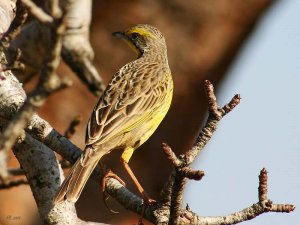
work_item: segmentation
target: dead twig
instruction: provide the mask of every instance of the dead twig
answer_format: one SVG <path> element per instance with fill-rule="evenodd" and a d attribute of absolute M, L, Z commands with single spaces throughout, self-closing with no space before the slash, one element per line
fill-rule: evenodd
<path fill-rule="evenodd" d="M 209 115 L 206 122 L 204 126 L 200 132 L 193 146 L 190 150 L 185 153 L 185 160 L 187 165 L 190 165 L 194 160 L 199 153 L 205 146 L 211 138 L 213 134 L 216 130 L 218 124 L 221 119 L 231 111 L 239 104 L 241 99 L 240 95 L 236 94 L 231 100 L 229 103 L 222 107 L 222 108 L 218 106 L 214 92 L 214 90 L 213 85 L 209 82 L 211 81 L 206 80 L 204 85 L 209 107 Z"/>
<path fill-rule="evenodd" d="M 18 0 L 16 4 L 16 15 L 9 28 L 2 37 L 0 43 L 0 52 L 2 52 L 9 47 L 10 44 L 12 40 L 16 37 L 19 32 L 21 27 L 25 22 L 27 18 L 28 14 L 27 11 L 21 1 L 22 0 Z"/>
<path fill-rule="evenodd" d="M 19 60 L 20 58 L 21 53 L 18 49 L 15 60 L 11 64 L 7 64 L 6 60 L 2 55 L 5 50 L 9 47 L 10 43 L 16 36 L 19 32 L 22 25 L 23 25 L 27 18 L 27 12 L 23 6 L 20 0 L 18 0 L 16 6 L 16 15 L 9 28 L 2 37 L 0 43 L 0 72 L 5 72 L 3 71 L 9 70 L 13 68 L 20 68 L 24 66 Z M 7 170 L 8 151 L 0 151 L 0 180 L 3 184 L 7 184 L 8 183 L 10 179 L 10 175 Z M 0 76 L 0 80 L 6 79 L 5 78 L 5 77 L 1 75 Z M 22 131 L 20 131 L 21 135 Z M 1 146 L 1 142 L 0 140 L 0 144 Z"/>
<path fill-rule="evenodd" d="M 0 138 L 0 152 L 2 151 L 7 154 L 12 147 L 16 140 L 21 134 L 36 110 L 42 106 L 49 95 L 53 92 L 65 87 L 65 83 L 58 77 L 55 71 L 60 61 L 60 54 L 62 46 L 62 37 L 64 33 L 65 27 L 63 22 L 65 17 L 61 17 L 61 18 L 53 20 L 53 26 L 50 27 L 51 31 L 51 46 L 49 46 L 49 54 L 48 54 L 41 71 L 41 76 L 38 84 L 34 91 L 30 94 L 18 112 L 10 122 L 2 134 Z M 52 1 L 52 4 L 59 4 L 55 1 Z M 51 7 L 56 9 L 59 5 Z"/>
<path fill-rule="evenodd" d="M 0 66 L 0 72 L 4 72 L 10 70 L 24 70 L 25 68 L 25 64 L 21 62 L 20 57 L 21 59 L 21 50 L 19 49 L 17 49 L 15 57 L 12 61 L 11 63 L 1 63 Z"/>
<path fill-rule="evenodd" d="M 32 16 L 33 16 L 38 20 L 43 23 L 46 24 L 52 25 L 53 21 L 54 23 L 54 19 L 53 17 L 49 15 L 45 12 L 32 1 L 30 0 L 21 0 L 22 2 L 28 10 Z"/>
<path fill-rule="evenodd" d="M 174 169 L 162 191 L 160 200 L 164 208 L 168 207 L 170 211 L 168 224 L 212 224 L 216 225 L 220 224 L 234 224 L 248 220 L 249 220 L 265 212 L 282 212 L 289 213 L 295 209 L 294 205 L 286 204 L 274 204 L 267 198 L 267 172 L 264 168 L 260 171 L 258 193 L 259 202 L 239 212 L 233 213 L 229 215 L 217 217 L 201 217 L 191 212 L 189 208 L 185 210 L 181 209 L 183 191 L 187 178 L 189 179 L 200 180 L 204 175 L 204 171 L 196 171 L 190 168 L 189 166 L 198 154 L 204 147 L 208 143 L 217 127 L 218 122 L 227 114 L 233 110 L 239 103 L 241 99 L 239 95 L 235 95 L 229 103 L 222 107 L 218 106 L 214 92 L 213 86 L 209 81 L 205 81 L 205 87 L 209 108 L 209 115 L 205 125 L 198 136 L 192 148 L 178 158 L 172 150 L 167 144 L 163 144 L 163 148 L 164 152 L 173 165 Z"/>
<path fill-rule="evenodd" d="M 6 189 L 19 186 L 20 185 L 26 184 L 27 186 L 28 182 L 28 181 L 24 179 L 19 179 L 17 180 L 12 180 L 6 183 L 1 183 L 0 186 L 0 190 L 5 189 Z"/>
<path fill-rule="evenodd" d="M 81 118 L 80 116 L 76 116 L 70 123 L 68 128 L 66 130 L 64 134 L 64 135 L 67 139 L 71 139 L 74 134 L 75 134 L 76 130 L 76 129 L 81 122 Z M 73 165 L 69 161 L 63 158 L 60 162 L 62 168 L 69 168 Z"/>
<path fill-rule="evenodd" d="M 208 224 L 213 224 L 217 225 L 226 224 L 234 224 L 242 222 L 248 220 L 252 219 L 264 213 L 269 212 L 274 212 L 289 213 L 293 211 L 294 211 L 295 207 L 294 205 L 288 204 L 275 204 L 270 200 L 268 199 L 267 194 L 267 172 L 265 168 L 263 168 L 260 172 L 259 178 L 258 197 L 259 201 L 256 203 L 238 212 L 233 213 L 225 216 L 213 217 L 207 217 L 205 221 Z"/>
<path fill-rule="evenodd" d="M 74 134 L 75 134 L 76 130 L 76 129 L 81 122 L 81 118 L 80 116 L 76 116 L 71 122 L 65 132 L 64 135 L 66 138 L 71 139 Z"/>
<path fill-rule="evenodd" d="M 209 109 L 209 115 L 205 125 L 198 136 L 192 148 L 178 158 L 169 146 L 163 143 L 163 149 L 168 158 L 172 163 L 175 170 L 170 177 L 168 181 L 164 187 L 160 198 L 163 204 L 170 205 L 170 211 L 169 224 L 178 224 L 181 210 L 182 198 L 184 187 L 186 183 L 186 179 L 200 180 L 204 175 L 204 171 L 195 171 L 188 166 L 193 162 L 195 158 L 199 153 L 205 146 L 211 138 L 213 134 L 217 127 L 218 122 L 237 105 L 239 104 L 240 99 L 239 95 L 235 95 L 231 101 L 228 104 L 221 108 L 218 106 L 213 86 L 207 79 L 204 85 L 208 103 Z"/>
<path fill-rule="evenodd" d="M 263 206 L 267 213 L 268 212 L 283 212 L 288 213 L 294 210 L 295 208 L 296 207 L 290 204 L 273 204 L 271 200 L 268 199 L 267 193 L 267 189 L 268 183 L 267 185 L 268 180 L 267 171 L 264 167 L 260 172 L 259 179 L 258 195 L 259 203 Z"/>

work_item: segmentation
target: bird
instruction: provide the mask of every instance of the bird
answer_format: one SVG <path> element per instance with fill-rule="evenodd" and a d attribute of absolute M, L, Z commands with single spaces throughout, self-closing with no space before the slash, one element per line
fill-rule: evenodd
<path fill-rule="evenodd" d="M 149 197 L 135 176 L 128 164 L 135 150 L 143 144 L 155 131 L 167 113 L 171 104 L 173 93 L 173 82 L 170 68 L 168 63 L 166 42 L 164 37 L 158 29 L 150 25 L 144 24 L 139 24 L 122 31 L 113 33 L 113 35 L 123 40 L 138 54 L 136 59 L 124 65 L 112 78 L 93 110 L 87 125 L 86 134 L 86 146 L 81 156 L 75 163 L 71 169 L 62 184 L 54 199 L 55 204 L 66 200 L 75 203 L 78 199 L 89 177 L 103 156 L 115 151 L 120 151 L 120 160 L 124 168 L 134 183 L 141 195 L 143 200 L 143 204 L 153 205 L 156 201 Z"/>

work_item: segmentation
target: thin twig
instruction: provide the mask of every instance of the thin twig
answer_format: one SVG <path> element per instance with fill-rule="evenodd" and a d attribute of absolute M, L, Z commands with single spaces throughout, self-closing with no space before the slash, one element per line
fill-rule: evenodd
<path fill-rule="evenodd" d="M 81 122 L 81 118 L 80 116 L 76 116 L 70 123 L 64 134 L 64 135 L 67 139 L 71 139 L 74 134 L 75 134 L 76 130 L 76 129 L 80 123 Z M 68 168 L 72 166 L 71 162 L 63 158 L 60 162 L 62 168 Z"/>
<path fill-rule="evenodd" d="M 57 67 L 59 62 L 59 56 L 61 44 L 58 38 L 54 46 L 54 50 L 52 54 L 49 53 L 49 57 L 48 62 L 46 62 L 43 69 L 42 69 L 40 81 L 36 88 L 28 97 L 24 104 L 14 118 L 9 124 L 2 134 L 0 141 L 0 151 L 4 151 L 8 152 L 13 145 L 17 137 L 20 136 L 20 133 L 28 123 L 30 119 L 36 110 L 41 107 L 44 103 L 49 94 L 53 92 L 62 88 L 62 84 L 60 78 L 54 73 Z"/>
<path fill-rule="evenodd" d="M 222 108 L 218 106 L 212 85 L 209 81 L 205 81 L 205 88 L 209 105 L 209 115 L 205 125 L 192 148 L 180 159 L 178 159 L 170 147 L 163 143 L 163 149 L 168 158 L 173 164 L 175 171 L 173 171 L 162 191 L 162 199 L 171 201 L 170 204 L 167 202 L 163 202 L 169 207 L 170 211 L 169 220 L 168 224 L 212 224 L 216 225 L 220 224 L 233 224 L 245 221 L 253 218 L 265 212 L 282 212 L 289 213 L 295 209 L 294 205 L 286 204 L 273 204 L 271 200 L 268 200 L 267 193 L 267 171 L 262 168 L 259 178 L 258 196 L 259 202 L 241 211 L 226 216 L 216 217 L 201 217 L 187 210 L 181 210 L 182 194 L 186 179 L 186 177 L 194 179 L 198 177 L 201 179 L 204 174 L 202 171 L 194 171 L 188 167 L 193 161 L 198 153 L 202 150 L 211 137 L 216 128 L 219 121 L 235 107 L 240 103 L 240 95 L 235 95 L 229 103 Z"/>
<path fill-rule="evenodd" d="M 8 171 L 10 175 L 14 176 L 18 176 L 25 175 L 24 172 L 25 171 L 21 168 L 10 168 Z"/>
<path fill-rule="evenodd" d="M 18 34 L 20 30 L 22 25 L 24 24 L 26 20 L 28 15 L 27 11 L 20 0 L 18 0 L 16 4 L 16 15 L 9 28 L 2 37 L 0 43 L 0 52 L 4 52 L 9 47 L 11 42 Z M 22 70 L 26 67 L 25 66 L 20 60 L 21 54 L 21 50 L 17 49 L 15 56 L 15 57 L 9 64 L 7 61 L 4 57 L 0 59 L 0 72 L 6 72 L 4 71 L 15 69 Z"/>
<path fill-rule="evenodd" d="M 60 0 L 51 0 L 50 3 L 50 15 L 55 19 L 59 19 L 63 17 L 63 11 L 59 4 L 60 4 L 59 1 Z"/>
<path fill-rule="evenodd" d="M 219 112 L 219 108 L 218 106 L 216 97 L 214 92 L 214 88 L 210 81 L 206 80 L 204 82 L 204 88 L 206 93 L 208 105 L 209 107 L 209 112 L 210 116 L 211 116 L 218 120 L 218 121 L 221 120 L 222 116 L 221 112 Z"/>
<path fill-rule="evenodd" d="M 62 38 L 65 28 L 63 21 L 64 18 L 59 18 L 61 19 L 55 20 L 53 26 L 50 27 L 51 31 L 52 45 L 48 47 L 50 50 L 41 71 L 41 75 L 40 80 L 36 88 L 28 97 L 19 111 L 5 129 L 0 139 L 0 151 L 4 151 L 7 154 L 12 147 L 16 140 L 20 135 L 23 130 L 27 125 L 36 110 L 42 106 L 49 95 L 53 92 L 60 89 L 65 85 L 57 75 L 55 71 L 60 61 L 60 55 L 62 44 Z"/>
<path fill-rule="evenodd" d="M 162 148 L 164 152 L 167 157 L 171 162 L 175 168 L 177 168 L 181 166 L 182 165 L 182 161 L 179 160 L 173 150 L 172 150 L 170 146 L 165 143 L 162 143 Z"/>
<path fill-rule="evenodd" d="M 263 168 L 260 173 L 259 178 L 259 182 L 258 193 L 259 201 L 262 202 L 267 200 L 267 181 L 268 177 L 267 176 L 267 172 L 265 168 Z"/>
<path fill-rule="evenodd" d="M 3 189 L 7 189 L 21 185 L 26 184 L 27 186 L 28 182 L 28 181 L 24 179 L 19 179 L 17 180 L 12 180 L 6 183 L 0 183 L 0 190 Z"/>
<path fill-rule="evenodd" d="M 196 180 L 200 180 L 204 175 L 204 171 L 195 171 L 191 168 L 187 167 L 184 160 L 180 160 L 173 151 L 170 146 L 169 146 L 165 143 L 162 144 L 162 145 L 164 152 L 173 165 L 175 170 L 174 175 L 174 182 L 172 186 L 170 210 L 170 217 L 169 224 L 178 224 L 180 215 L 184 188 L 187 181 L 186 177 L 187 178 Z"/>
<path fill-rule="evenodd" d="M 277 212 L 288 213 L 292 212 L 296 208 L 290 204 L 274 204 L 268 200 L 269 201 L 259 202 L 254 204 L 238 212 L 223 216 L 216 216 L 210 217 L 200 216 L 194 213 L 188 209 L 181 209 L 178 224 L 188 224 L 199 225 L 208 224 L 215 225 L 234 224 L 249 220 L 264 213 L 269 212 Z M 132 194 L 115 179 L 108 179 L 106 186 L 106 191 L 127 209 L 128 209 L 137 213 L 141 213 L 141 208 L 142 200 L 137 196 Z M 167 224 L 164 216 L 169 215 L 168 211 L 171 208 L 166 208 L 163 204 L 158 206 L 150 206 L 146 208 L 145 213 L 145 218 L 154 223 Z"/>
<path fill-rule="evenodd" d="M 182 201 L 183 199 L 183 192 L 187 179 L 181 174 L 180 173 L 181 167 L 184 166 L 184 162 L 178 158 L 171 148 L 171 147 L 164 143 L 162 145 L 164 152 L 167 156 L 167 157 L 171 162 L 172 163 L 175 170 L 174 175 L 174 182 L 172 186 L 171 196 L 170 201 L 170 209 L 169 224 L 178 224 L 180 215 Z"/>
<path fill-rule="evenodd" d="M 30 0 L 21 0 L 22 2 L 26 7 L 32 16 L 34 16 L 36 19 L 45 24 L 49 24 L 49 25 L 53 23 L 54 21 L 53 17 L 52 17 L 45 12 L 33 2 Z"/>
<path fill-rule="evenodd" d="M 235 108 L 240 102 L 240 95 L 236 95 L 232 98 L 230 102 L 223 107 L 219 107 L 216 101 L 216 97 L 213 91 L 214 91 L 213 85 L 207 80 L 205 82 L 205 88 L 207 99 L 209 103 L 209 115 L 208 117 L 205 125 L 200 132 L 193 146 L 190 150 L 185 153 L 186 161 L 187 165 L 190 165 L 194 160 L 201 150 L 204 148 L 211 138 L 213 134 L 216 130 L 219 122 L 224 116 Z"/>
<path fill-rule="evenodd" d="M 290 204 L 275 204 L 270 200 L 268 200 L 267 193 L 267 172 L 265 168 L 264 168 L 260 171 L 259 180 L 258 195 L 259 201 L 251 206 L 246 208 L 241 211 L 224 216 L 220 217 L 215 217 L 207 218 L 208 220 L 207 219 L 208 224 L 214 224 L 218 225 L 225 224 L 234 224 L 242 222 L 248 220 L 252 219 L 264 213 L 269 212 L 274 212 L 289 213 L 295 210 L 295 206 L 294 206 Z"/>
<path fill-rule="evenodd" d="M 175 224 L 179 224 L 180 219 L 181 209 L 182 204 L 184 187 L 185 187 L 187 180 L 188 179 L 184 177 L 177 174 L 177 175 L 175 178 L 172 190 L 171 200 L 170 211 L 169 224 L 171 225 Z"/>
<path fill-rule="evenodd" d="M 267 185 L 268 180 L 267 171 L 264 167 L 260 172 L 259 179 L 258 195 L 259 203 L 263 205 L 268 209 L 265 209 L 269 212 L 284 212 L 288 213 L 294 210 L 295 208 L 296 207 L 290 204 L 273 204 L 271 200 L 268 199 L 267 193 L 267 189 L 268 183 Z"/>
<path fill-rule="evenodd" d="M 224 225 L 235 224 L 250 220 L 264 213 L 271 212 L 277 212 L 288 213 L 292 212 L 295 208 L 291 205 L 276 205 L 276 209 L 271 207 L 266 204 L 256 203 L 238 212 L 233 213 L 228 215 L 221 216 L 205 217 L 199 216 L 194 213 L 190 211 L 186 210 L 181 213 L 180 224 L 186 224 L 201 225 L 205 224 L 210 225 L 208 224 L 215 225 Z M 278 209 L 280 211 L 275 211 Z"/>
<path fill-rule="evenodd" d="M 240 98 L 239 95 L 235 95 L 231 101 L 226 105 L 222 108 L 218 106 L 216 97 L 214 91 L 214 87 L 207 79 L 204 83 L 205 93 L 206 91 L 207 100 L 209 108 L 209 115 L 205 125 L 198 136 L 193 147 L 189 150 L 183 155 L 181 160 L 177 158 L 175 154 L 170 147 L 163 143 L 163 149 L 168 158 L 172 163 L 174 167 L 175 171 L 171 175 L 167 183 L 164 187 L 161 193 L 172 195 L 170 196 L 165 196 L 161 195 L 161 200 L 164 200 L 163 204 L 170 205 L 170 217 L 169 224 L 178 224 L 180 213 L 181 206 L 182 202 L 182 195 L 184 187 L 186 182 L 186 178 L 197 180 L 200 180 L 204 175 L 204 171 L 195 171 L 188 167 L 194 160 L 199 153 L 205 146 L 211 138 L 213 134 L 217 127 L 218 122 L 239 103 Z M 170 182 L 170 179 L 173 179 L 173 182 Z M 165 202 L 170 201 L 172 202 Z"/>
<path fill-rule="evenodd" d="M 16 7 L 16 15 L 9 28 L 6 33 L 2 36 L 0 43 L 0 52 L 2 52 L 9 47 L 10 44 L 12 40 L 16 37 L 19 32 L 22 25 L 24 24 L 26 20 L 28 15 L 27 11 L 21 1 L 22 0 L 17 0 Z"/>
<path fill-rule="evenodd" d="M 24 70 L 25 68 L 25 64 L 20 61 L 21 55 L 21 50 L 19 49 L 17 49 L 15 56 L 11 63 L 1 63 L 0 66 L 0 72 L 4 72 L 10 70 Z"/>
<path fill-rule="evenodd" d="M 229 103 L 224 106 L 223 105 L 222 111 L 223 109 L 222 115 L 224 116 L 233 110 L 239 103 L 241 99 L 240 95 L 238 94 L 236 94 L 231 100 Z"/>
<path fill-rule="evenodd" d="M 66 138 L 71 139 L 74 134 L 75 134 L 76 130 L 76 129 L 81 122 L 81 118 L 80 116 L 76 116 L 71 122 L 65 132 L 64 135 Z"/>
<path fill-rule="evenodd" d="M 91 13 L 93 5 L 91 4 L 91 0 L 87 0 L 83 1 L 72 1 L 72 7 L 69 7 L 66 13 L 67 30 L 63 40 L 63 44 L 62 57 L 64 61 L 87 87 L 95 96 L 101 96 L 105 90 L 105 86 L 103 80 L 100 75 L 100 73 L 97 69 L 94 62 L 94 56 L 95 54 L 90 42 L 90 31 Z M 80 8 L 80 12 L 86 16 L 79 16 L 75 17 L 78 13 L 78 8 Z M 77 26 L 78 23 L 81 26 Z"/>
<path fill-rule="evenodd" d="M 204 175 L 204 171 L 198 170 L 194 170 L 189 167 L 185 167 L 180 170 L 181 175 L 187 178 L 192 180 L 196 180 L 198 181 L 202 179 L 205 174 Z"/>

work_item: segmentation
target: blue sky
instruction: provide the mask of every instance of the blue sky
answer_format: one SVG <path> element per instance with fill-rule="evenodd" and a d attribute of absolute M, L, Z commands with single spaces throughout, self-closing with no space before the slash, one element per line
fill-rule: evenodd
<path fill-rule="evenodd" d="M 261 21 L 256 30 L 244 46 L 236 61 L 228 72 L 227 77 L 222 86 L 217 91 L 218 102 L 222 105 L 228 101 L 236 93 L 241 94 L 242 100 L 239 106 L 222 120 L 212 140 L 205 149 L 198 157 L 192 167 L 204 170 L 206 175 L 201 182 L 189 181 L 184 202 L 188 202 L 193 211 L 205 216 L 223 215 L 238 211 L 257 202 L 258 172 L 264 167 L 268 170 L 269 182 L 269 198 L 276 203 L 294 203 L 298 209 L 291 214 L 267 213 L 242 224 L 256 225 L 269 224 L 278 225 L 285 224 L 289 225 L 300 224 L 300 134 L 300 0 L 295 0 L 280 1 L 271 8 Z"/>

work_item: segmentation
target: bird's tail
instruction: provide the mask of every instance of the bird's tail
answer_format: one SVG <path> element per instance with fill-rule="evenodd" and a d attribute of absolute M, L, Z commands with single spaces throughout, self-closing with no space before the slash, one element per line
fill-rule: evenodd
<path fill-rule="evenodd" d="M 87 181 L 94 169 L 97 165 L 99 158 L 98 158 L 94 160 L 90 158 L 88 162 L 84 163 L 86 155 L 87 152 L 85 151 L 82 156 L 78 159 L 69 172 L 69 173 L 62 184 L 59 190 L 54 199 L 54 204 L 58 203 L 65 200 L 75 203 L 78 199 Z"/>

